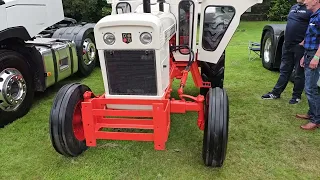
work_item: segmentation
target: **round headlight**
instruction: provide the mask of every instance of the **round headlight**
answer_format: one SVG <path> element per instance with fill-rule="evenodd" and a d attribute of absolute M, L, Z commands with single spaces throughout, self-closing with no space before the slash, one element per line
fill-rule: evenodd
<path fill-rule="evenodd" d="M 106 33 L 103 38 L 104 38 L 104 42 L 109 45 L 110 45 L 114 44 L 115 40 L 115 36 L 111 33 Z"/>
<path fill-rule="evenodd" d="M 147 32 L 143 32 L 140 36 L 140 40 L 142 44 L 147 44 L 151 43 L 152 39 L 152 35 L 151 34 Z"/>

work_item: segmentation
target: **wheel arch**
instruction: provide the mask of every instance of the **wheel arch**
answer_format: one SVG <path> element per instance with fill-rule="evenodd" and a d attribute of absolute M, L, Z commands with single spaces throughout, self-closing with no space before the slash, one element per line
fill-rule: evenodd
<path fill-rule="evenodd" d="M 81 42 L 84 35 L 91 34 L 94 36 L 94 28 L 95 24 L 93 23 L 89 23 L 82 26 L 81 25 L 77 26 L 67 27 L 60 28 L 57 30 L 55 32 L 52 36 L 52 38 L 60 39 L 64 39 L 73 40 L 76 44 L 77 48 L 81 48 L 82 46 Z"/>
<path fill-rule="evenodd" d="M 7 41 L 5 40 L 15 38 L 21 41 L 24 41 L 32 39 L 25 27 L 21 26 L 16 26 L 18 27 L 12 27 L 5 29 L 1 31 L 0 32 L 0 42 Z"/>
<path fill-rule="evenodd" d="M 269 24 L 265 25 L 262 31 L 261 39 L 260 40 L 260 44 L 262 45 L 264 37 L 267 32 L 271 32 L 273 39 L 274 44 L 272 44 L 272 48 L 274 48 L 274 57 L 276 58 L 272 59 L 273 68 L 278 68 L 276 67 L 280 65 L 279 62 L 281 61 L 282 45 L 284 41 L 284 33 L 286 24 Z M 262 58 L 262 53 L 260 53 L 260 58 Z M 262 46 L 261 48 L 263 48 Z"/>

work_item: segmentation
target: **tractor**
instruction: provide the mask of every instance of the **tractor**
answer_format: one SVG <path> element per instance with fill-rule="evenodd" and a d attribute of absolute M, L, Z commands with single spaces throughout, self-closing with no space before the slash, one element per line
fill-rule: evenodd
<path fill-rule="evenodd" d="M 95 40 L 98 53 L 105 92 L 100 95 L 95 94 L 87 85 L 75 82 L 63 86 L 58 92 L 54 100 L 49 119 L 49 126 L 52 145 L 56 152 L 67 157 L 77 157 L 89 148 L 97 146 L 97 140 L 111 140 L 142 141 L 153 142 L 154 150 L 165 150 L 170 130 L 171 114 L 176 113 L 196 112 L 198 116 L 197 121 L 197 126 L 203 133 L 202 156 L 205 166 L 214 167 L 222 167 L 226 156 L 228 139 L 229 109 L 229 102 L 226 90 L 223 86 L 224 70 L 224 58 L 225 50 L 239 24 L 241 15 L 250 7 L 258 3 L 262 3 L 262 0 L 203 0 L 200 8 L 198 0 L 174 0 L 160 1 L 140 0 L 135 1 L 129 0 L 112 0 L 112 14 L 101 19 L 94 27 Z M 200 89 L 199 94 L 194 96 L 183 93 L 189 74 L 196 87 Z M 178 95 L 178 100 L 170 96 L 174 90 L 172 85 L 174 80 L 178 80 L 179 87 L 175 90 Z M 199 13 L 200 17 L 199 27 L 197 26 Z M 199 41 L 197 44 L 197 34 L 199 34 Z"/>

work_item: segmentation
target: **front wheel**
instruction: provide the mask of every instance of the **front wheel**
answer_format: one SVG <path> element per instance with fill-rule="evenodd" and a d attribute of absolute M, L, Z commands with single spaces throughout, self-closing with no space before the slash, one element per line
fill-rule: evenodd
<path fill-rule="evenodd" d="M 204 104 L 205 122 L 205 126 L 203 138 L 203 149 L 202 154 L 204 163 L 206 166 L 217 167 L 222 167 L 226 156 L 227 145 L 228 139 L 228 134 L 229 112 L 229 106 L 228 97 L 226 91 L 221 88 L 217 87 L 215 88 L 211 88 L 206 96 L 206 100 Z"/>
<path fill-rule="evenodd" d="M 6 125 L 21 117 L 22 117 L 28 113 L 32 105 L 33 97 L 34 97 L 33 80 L 32 81 L 33 76 L 27 63 L 24 57 L 20 54 L 14 51 L 8 50 L 0 50 L 0 112 L 1 116 L 0 121 L 0 126 Z"/>
<path fill-rule="evenodd" d="M 68 84 L 62 87 L 57 94 L 54 100 L 53 106 L 51 110 L 49 122 L 50 136 L 52 144 L 54 148 L 58 153 L 67 157 L 74 157 L 78 156 L 87 150 L 82 121 L 81 104 L 83 101 L 83 95 L 85 91 L 90 91 L 90 88 L 84 85 L 77 83 L 71 83 L 73 84 Z"/>

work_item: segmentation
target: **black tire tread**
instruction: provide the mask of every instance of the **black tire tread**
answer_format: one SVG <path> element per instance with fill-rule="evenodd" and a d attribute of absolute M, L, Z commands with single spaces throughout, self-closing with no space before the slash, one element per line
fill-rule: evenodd
<path fill-rule="evenodd" d="M 229 113 L 228 98 L 225 90 L 221 88 L 218 87 L 210 90 L 208 94 L 209 101 L 208 112 L 208 118 L 206 118 L 204 134 L 203 139 L 203 159 L 206 166 L 221 167 L 223 164 L 226 154 L 228 135 L 228 125 Z"/>
<path fill-rule="evenodd" d="M 91 89 L 86 86 L 79 83 L 72 83 L 66 85 L 61 88 L 57 94 L 52 107 L 50 115 L 50 136 L 52 144 L 54 148 L 58 153 L 68 157 L 75 157 L 79 155 L 87 149 L 86 145 L 85 140 L 81 142 L 75 139 L 73 132 L 68 128 L 68 123 L 72 123 L 72 112 L 77 102 L 71 100 L 81 99 L 84 92 Z"/>

